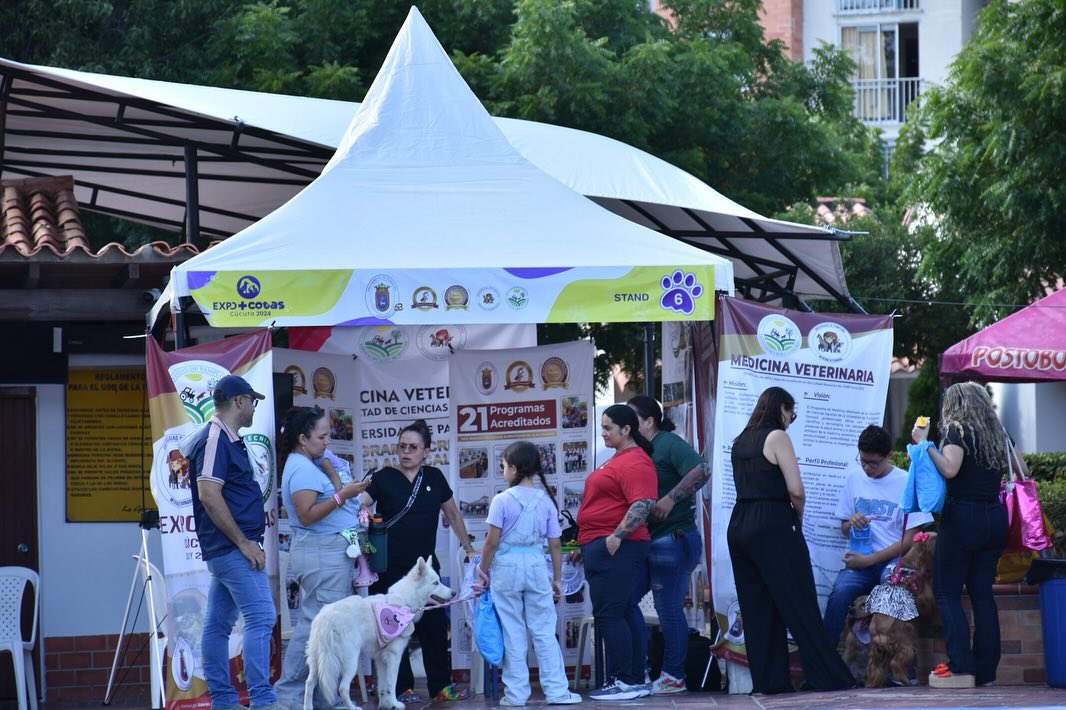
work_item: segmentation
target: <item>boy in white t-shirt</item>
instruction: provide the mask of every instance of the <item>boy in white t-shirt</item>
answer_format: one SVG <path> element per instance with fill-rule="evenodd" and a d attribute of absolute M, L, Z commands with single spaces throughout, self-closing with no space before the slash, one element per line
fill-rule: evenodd
<path fill-rule="evenodd" d="M 843 557 L 844 567 L 839 573 L 828 599 L 823 621 L 830 644 L 837 645 L 850 606 L 858 596 L 869 593 L 881 580 L 883 573 L 891 570 L 897 558 L 913 544 L 913 535 L 903 536 L 904 515 L 899 508 L 908 473 L 893 465 L 890 459 L 891 437 L 883 427 L 870 425 L 859 436 L 857 461 L 861 469 L 850 474 L 846 480 L 835 512 L 843 535 L 850 537 L 853 527 L 858 531 L 868 531 L 870 553 L 864 553 L 849 549 Z M 907 530 L 914 530 L 932 522 L 930 513 L 914 512 L 907 519 Z"/>

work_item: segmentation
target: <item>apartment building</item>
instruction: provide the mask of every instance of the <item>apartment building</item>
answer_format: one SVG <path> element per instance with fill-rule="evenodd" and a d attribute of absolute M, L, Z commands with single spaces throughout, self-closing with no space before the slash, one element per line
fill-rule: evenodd
<path fill-rule="evenodd" d="M 975 31 L 977 14 L 988 0 L 764 0 L 763 24 L 768 39 L 781 39 L 786 45 L 788 54 L 795 60 L 811 61 L 816 48 L 823 42 L 845 49 L 857 64 L 852 80 L 855 91 L 854 114 L 862 120 L 881 129 L 888 151 L 894 146 L 909 107 L 928 86 L 944 83 L 950 63 Z"/>

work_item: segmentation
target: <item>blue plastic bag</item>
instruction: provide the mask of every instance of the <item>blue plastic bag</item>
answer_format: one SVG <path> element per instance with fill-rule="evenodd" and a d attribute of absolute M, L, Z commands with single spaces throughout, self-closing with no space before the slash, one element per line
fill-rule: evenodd
<path fill-rule="evenodd" d="M 491 592 L 486 591 L 479 597 L 474 622 L 474 640 L 482 657 L 492 665 L 500 665 L 504 654 L 503 634 L 501 624 L 492 599 Z"/>
<path fill-rule="evenodd" d="M 910 466 L 900 505 L 902 512 L 907 513 L 918 511 L 927 512 L 939 512 L 943 506 L 946 494 L 946 482 L 937 469 L 928 452 L 929 447 L 936 448 L 929 440 L 909 445 L 907 447 L 910 460 Z"/>

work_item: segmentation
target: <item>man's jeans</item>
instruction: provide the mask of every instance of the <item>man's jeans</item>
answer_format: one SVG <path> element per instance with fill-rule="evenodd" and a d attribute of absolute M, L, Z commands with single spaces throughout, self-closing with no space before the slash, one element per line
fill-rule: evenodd
<path fill-rule="evenodd" d="M 652 540 L 647 563 L 638 579 L 633 593 L 636 604 L 651 590 L 657 615 L 664 640 L 663 671 L 678 679 L 684 679 L 688 646 L 689 626 L 684 611 L 684 598 L 689 589 L 691 575 L 699 561 L 702 550 L 702 542 L 698 531 L 692 530 L 679 537 L 670 534 Z M 647 639 L 646 627 L 642 624 L 637 628 L 646 629 L 640 645 L 645 650 L 641 655 L 646 659 Z"/>
<path fill-rule="evenodd" d="M 269 678 L 270 642 L 276 614 L 266 571 L 252 569 L 249 560 L 237 549 L 205 562 L 212 576 L 201 642 L 205 678 L 210 694 L 213 707 L 226 707 L 238 704 L 238 695 L 231 682 L 228 647 L 230 634 L 240 612 L 244 617 L 243 650 L 244 670 L 252 709 L 276 703 L 276 695 Z"/>
<path fill-rule="evenodd" d="M 855 599 L 861 595 L 869 594 L 876 585 L 880 583 L 882 573 L 890 564 L 894 565 L 896 560 L 892 560 L 861 569 L 843 568 L 839 573 L 828 598 L 823 619 L 825 630 L 831 645 L 836 648 L 850 608 Z"/>

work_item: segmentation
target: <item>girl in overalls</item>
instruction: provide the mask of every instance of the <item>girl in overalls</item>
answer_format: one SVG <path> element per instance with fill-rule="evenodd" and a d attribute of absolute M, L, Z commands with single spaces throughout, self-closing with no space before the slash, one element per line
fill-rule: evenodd
<path fill-rule="evenodd" d="M 502 674 L 506 692 L 499 704 L 518 708 L 525 705 L 531 693 L 526 658 L 530 636 L 538 659 L 540 683 L 548 704 L 573 704 L 582 702 L 581 696 L 569 691 L 560 645 L 555 635 L 557 616 L 554 604 L 561 597 L 561 545 L 557 506 L 547 491 L 548 487 L 541 468 L 539 449 L 528 441 L 512 443 L 502 456 L 503 476 L 511 487 L 493 498 L 487 516 L 488 529 L 479 566 L 482 579 L 490 580 L 495 606 L 501 622 L 504 644 Z M 550 583 L 543 557 L 543 543 L 546 538 L 550 549 L 553 574 Z M 543 488 L 535 487 L 534 474 L 539 478 Z"/>

